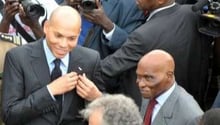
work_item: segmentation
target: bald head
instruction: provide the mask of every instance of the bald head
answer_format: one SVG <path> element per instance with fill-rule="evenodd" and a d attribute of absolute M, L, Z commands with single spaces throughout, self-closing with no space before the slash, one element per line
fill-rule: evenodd
<path fill-rule="evenodd" d="M 49 20 L 53 22 L 54 21 L 59 21 L 64 23 L 67 22 L 72 22 L 70 23 L 76 22 L 80 22 L 80 26 L 81 24 L 81 17 L 77 10 L 76 10 L 73 8 L 69 6 L 60 6 L 56 8 L 52 13 L 49 19 Z"/>
<path fill-rule="evenodd" d="M 49 20 L 46 21 L 44 25 L 44 31 L 47 44 L 53 54 L 56 58 L 62 58 L 66 56 L 66 54 L 67 54 L 75 48 L 77 44 L 81 29 L 81 17 L 79 13 L 73 8 L 69 6 L 60 6 L 54 10 L 51 15 L 49 19 Z"/>
<path fill-rule="evenodd" d="M 152 66 L 161 70 L 171 71 L 174 72 L 175 65 L 173 57 L 168 53 L 163 50 L 153 50 L 151 51 L 142 57 L 139 62 L 138 65 L 143 65 L 150 64 Z"/>
<path fill-rule="evenodd" d="M 79 13 L 73 8 L 69 6 L 65 5 L 64 6 L 60 6 L 55 9 L 51 14 L 50 19 L 52 19 L 52 18 L 57 16 L 58 15 L 65 17 L 63 16 L 68 15 L 70 15 L 65 18 L 67 18 L 72 15 L 78 15 L 80 17 Z"/>
<path fill-rule="evenodd" d="M 141 92 L 142 96 L 145 98 L 152 98 L 156 97 L 162 93 L 168 90 L 174 83 L 175 78 L 174 77 L 174 68 L 175 66 L 173 58 L 170 54 L 162 50 L 153 50 L 148 53 L 141 58 L 138 64 L 136 72 L 137 74 L 137 83 Z"/>

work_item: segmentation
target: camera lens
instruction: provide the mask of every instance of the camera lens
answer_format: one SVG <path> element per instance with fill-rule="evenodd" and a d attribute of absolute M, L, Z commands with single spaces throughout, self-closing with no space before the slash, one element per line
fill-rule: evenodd
<path fill-rule="evenodd" d="M 28 6 L 27 8 L 27 12 L 29 13 L 27 13 L 30 17 L 37 18 L 44 15 L 44 9 L 39 5 L 31 5 L 33 6 Z"/>
<path fill-rule="evenodd" d="M 82 0 L 82 8 L 85 10 L 92 10 L 96 8 L 96 4 L 95 0 Z"/>
<path fill-rule="evenodd" d="M 44 15 L 45 14 L 45 10 L 44 9 L 38 1 L 34 0 L 22 0 L 21 3 L 24 8 L 25 12 L 27 15 L 28 16 L 33 19 L 35 19 L 39 18 L 39 17 Z"/>

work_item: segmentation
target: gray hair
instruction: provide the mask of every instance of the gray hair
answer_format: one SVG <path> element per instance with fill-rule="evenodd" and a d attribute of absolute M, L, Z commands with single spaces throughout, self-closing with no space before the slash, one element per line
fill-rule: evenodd
<path fill-rule="evenodd" d="M 142 125 L 143 123 L 139 110 L 137 106 L 132 99 L 121 94 L 117 94 L 113 95 L 105 95 L 97 99 L 92 102 L 84 109 L 80 111 L 80 113 L 87 121 L 92 112 L 98 109 L 101 109 L 103 114 L 102 119 L 102 125 Z"/>
<path fill-rule="evenodd" d="M 204 113 L 200 122 L 201 125 L 220 125 L 220 108 L 212 108 L 214 109 L 210 109 L 208 110 Z"/>

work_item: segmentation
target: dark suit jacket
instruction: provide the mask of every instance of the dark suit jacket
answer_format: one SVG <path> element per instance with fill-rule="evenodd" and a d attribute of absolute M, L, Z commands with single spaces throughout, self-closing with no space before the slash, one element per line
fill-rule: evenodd
<path fill-rule="evenodd" d="M 198 1 L 196 0 L 174 0 L 178 3 L 181 4 L 194 4 Z"/>
<path fill-rule="evenodd" d="M 203 112 L 198 104 L 194 98 L 186 92 L 183 88 L 178 85 L 177 84 L 174 90 L 160 109 L 153 122 L 151 125 L 198 125 L 197 121 L 196 121 L 198 117 L 200 117 L 203 113 Z M 147 105 L 143 105 L 141 110 L 142 114 L 142 116 L 144 116 L 146 109 Z M 149 103 L 149 100 L 145 100 L 148 101 Z"/>
<path fill-rule="evenodd" d="M 139 10 L 135 2 L 135 0 L 102 0 L 102 5 L 106 15 L 111 19 L 111 21 L 115 23 L 115 30 L 110 41 L 106 39 L 103 33 L 102 34 L 103 30 L 100 25 L 95 25 L 94 28 L 94 32 L 92 36 L 88 39 L 89 43 L 86 46 L 95 50 L 99 51 L 101 58 L 103 58 L 111 54 L 116 50 L 121 47 L 121 46 L 125 41 L 129 33 L 130 33 L 139 26 L 143 23 L 145 18 L 143 12 Z"/>
<path fill-rule="evenodd" d="M 171 54 L 174 58 L 176 66 L 175 67 L 176 81 L 182 86 L 200 102 L 201 105 L 205 89 L 205 85 L 207 84 L 207 79 L 209 59 L 210 43 L 205 36 L 198 32 L 199 14 L 192 12 L 191 5 L 180 5 L 176 4 L 176 5 L 170 8 L 161 11 L 155 14 L 151 19 L 131 33 L 124 45 L 113 54 L 105 58 L 101 63 L 102 72 L 107 77 L 104 79 L 108 79 L 108 77 L 115 77 L 125 72 L 129 71 L 125 78 L 124 76 L 123 82 L 120 82 L 121 86 L 125 88 L 126 90 L 130 90 L 130 94 L 135 95 L 140 95 L 136 90 L 136 94 L 131 91 L 133 89 L 137 89 L 136 84 L 134 80 L 136 76 L 135 71 L 137 63 L 141 57 L 151 50 L 158 49 L 162 49 L 166 51 Z M 137 96 L 134 97 L 137 101 L 141 99 Z"/>
<path fill-rule="evenodd" d="M 57 124 L 64 125 L 87 125 L 82 120 L 78 112 L 80 109 L 84 108 L 85 104 L 85 100 L 78 96 L 75 89 L 71 91 L 64 94 L 64 99 L 62 111 L 60 120 L 54 115 L 57 110 L 57 105 L 50 95 L 46 86 L 50 81 L 50 77 L 49 68 L 47 63 L 45 54 L 43 48 L 42 39 L 33 43 L 18 47 L 13 49 L 7 53 L 5 63 L 3 79 L 3 91 L 2 95 L 3 99 L 3 107 L 2 111 L 3 115 L 3 119 L 6 125 L 53 125 Z M 78 72 L 78 66 L 80 66 L 90 79 L 94 81 L 95 83 L 99 83 L 98 79 L 99 73 L 98 71 L 99 67 L 100 58 L 98 53 L 92 50 L 82 47 L 75 47 L 70 54 L 70 59 L 69 63 L 68 72 L 74 71 Z M 103 89 L 101 83 L 96 85 L 101 89 Z"/>

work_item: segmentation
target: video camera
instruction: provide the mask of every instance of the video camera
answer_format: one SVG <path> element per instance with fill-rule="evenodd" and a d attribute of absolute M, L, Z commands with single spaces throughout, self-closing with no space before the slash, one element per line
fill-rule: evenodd
<path fill-rule="evenodd" d="M 199 29 L 200 32 L 209 36 L 216 37 L 220 37 L 220 0 L 199 0 L 196 4 L 192 6 L 192 10 L 195 11 L 201 10 L 202 14 L 201 15 L 202 21 L 203 19 L 205 21 L 204 25 L 203 23 Z"/>
<path fill-rule="evenodd" d="M 27 16 L 31 18 L 32 19 L 38 19 L 39 17 L 44 15 L 45 14 L 45 10 L 37 0 L 20 0 L 19 2 L 21 3 Z"/>

